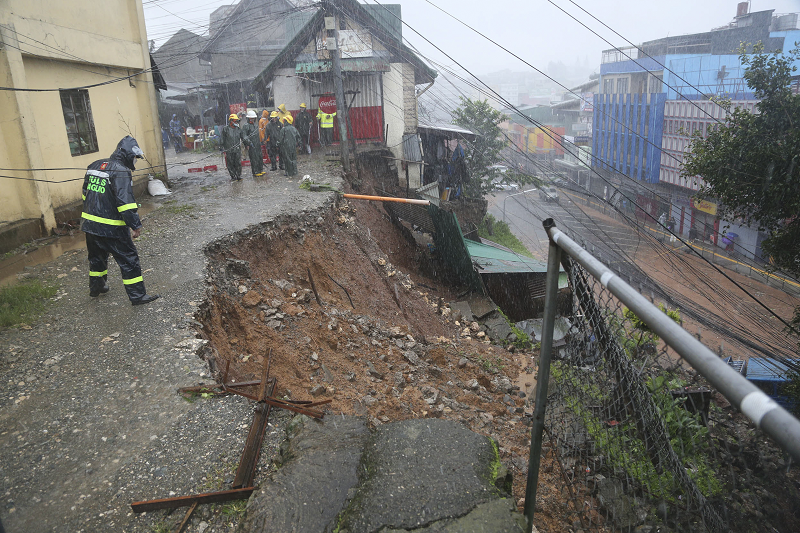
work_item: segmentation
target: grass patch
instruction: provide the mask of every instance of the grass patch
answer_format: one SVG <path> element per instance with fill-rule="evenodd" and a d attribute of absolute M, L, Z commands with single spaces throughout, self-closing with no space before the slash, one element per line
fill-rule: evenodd
<path fill-rule="evenodd" d="M 531 258 L 535 258 L 532 254 L 511 231 L 507 223 L 497 220 L 488 213 L 481 223 L 478 228 L 478 233 L 481 238 L 485 238 L 508 248 L 519 254 Z M 492 235 L 489 234 L 489 227 L 492 226 Z"/>
<path fill-rule="evenodd" d="M 17 285 L 0 288 L 0 327 L 8 327 L 23 324 L 29 324 L 39 317 L 44 311 L 46 306 L 46 299 L 52 298 L 57 293 L 57 286 L 43 284 L 39 279 Z"/>
<path fill-rule="evenodd" d="M 247 500 L 238 500 L 228 503 L 224 504 L 221 508 L 221 514 L 228 518 L 237 520 L 241 518 L 244 513 L 246 509 L 247 504 Z"/>
<path fill-rule="evenodd" d="M 150 533 L 172 533 L 173 527 L 165 520 L 163 519 L 155 523 L 150 526 Z"/>
<path fill-rule="evenodd" d="M 178 205 L 176 200 L 170 200 L 163 203 L 167 212 L 178 215 L 191 213 L 195 209 L 195 205 L 186 204 Z"/>
<path fill-rule="evenodd" d="M 215 185 L 206 185 L 204 186 L 203 186 L 199 189 L 203 192 L 207 192 L 215 190 L 218 187 Z"/>

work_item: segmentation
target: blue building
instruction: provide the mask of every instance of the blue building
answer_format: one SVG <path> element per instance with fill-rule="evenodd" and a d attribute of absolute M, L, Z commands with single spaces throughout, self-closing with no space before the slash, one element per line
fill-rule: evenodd
<path fill-rule="evenodd" d="M 593 145 L 594 167 L 612 183 L 637 196 L 637 203 L 654 218 L 665 212 L 676 219 L 676 230 L 688 236 L 694 227 L 697 236 L 719 242 L 719 234 L 728 224 L 717 219 L 717 206 L 711 202 L 694 202 L 692 197 L 702 184 L 701 180 L 680 176 L 684 154 L 689 150 L 691 134 L 698 130 L 704 135 L 719 121 L 725 118 L 727 112 L 713 101 L 717 98 L 729 99 L 734 106 L 754 110 L 757 102 L 744 80 L 738 51 L 744 42 L 750 51 L 754 43 L 762 42 L 767 53 L 778 50 L 787 53 L 800 39 L 799 14 L 774 15 L 772 10 L 747 13 L 747 2 L 738 5 L 737 16 L 728 25 L 703 33 L 670 37 L 646 42 L 638 47 L 607 50 L 602 55 L 600 89 L 594 100 Z M 729 229 L 737 234 L 737 250 L 750 255 L 760 255 L 760 241 L 764 236 L 754 229 L 733 224 Z M 592 188 L 597 192 L 604 192 L 596 185 Z"/>

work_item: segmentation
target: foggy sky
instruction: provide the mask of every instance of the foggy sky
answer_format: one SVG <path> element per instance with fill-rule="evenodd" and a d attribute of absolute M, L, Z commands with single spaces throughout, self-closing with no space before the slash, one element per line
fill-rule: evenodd
<path fill-rule="evenodd" d="M 546 70 L 549 63 L 562 62 L 568 66 L 587 63 L 591 67 L 599 66 L 602 49 L 629 46 L 623 37 L 635 43 L 674 35 L 703 32 L 730 23 L 736 12 L 737 0 L 574 0 L 552 0 L 555 4 L 572 14 L 609 41 L 610 45 L 570 18 L 547 0 L 493 0 L 486 2 L 455 0 L 432 0 L 435 5 L 452 14 L 540 69 Z M 503 70 L 526 71 L 530 68 L 448 16 L 426 0 L 393 0 L 402 5 L 404 39 L 433 61 L 448 65 L 454 64 L 416 33 L 420 33 L 473 73 L 482 74 Z M 144 9 L 149 39 L 154 39 L 158 47 L 181 27 L 200 34 L 207 33 L 208 14 L 219 6 L 234 3 L 221 0 L 145 0 Z M 776 13 L 800 12 L 800 0 L 752 0 L 751 11 L 774 9 Z M 583 12 L 575 4 L 586 10 L 623 36 L 619 37 Z M 361 0 L 372 5 L 375 0 Z"/>

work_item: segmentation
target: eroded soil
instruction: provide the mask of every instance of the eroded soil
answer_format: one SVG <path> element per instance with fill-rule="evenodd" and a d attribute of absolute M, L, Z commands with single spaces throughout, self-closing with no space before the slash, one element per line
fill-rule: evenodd
<path fill-rule="evenodd" d="M 378 205 L 341 203 L 334 212 L 311 221 L 298 220 L 248 236 L 211 251 L 212 294 L 198 316 L 212 348 L 211 363 L 219 380 L 228 367 L 228 381 L 258 380 L 271 354 L 270 375 L 277 378 L 277 395 L 295 400 L 331 399 L 324 412 L 367 416 L 372 425 L 410 418 L 439 417 L 460 421 L 470 429 L 497 439 L 502 460 L 514 476 L 514 496 L 522 510 L 530 431 L 526 414 L 532 382 L 515 387 L 514 381 L 523 370 L 532 370 L 534 353 L 515 352 L 489 342 L 477 324 L 464 323 L 459 316 L 454 316 L 446 302 L 456 299 L 455 290 L 412 270 L 415 261 L 426 261 L 419 250 L 398 231 Z M 555 517 L 564 515 L 559 496 L 543 506 L 538 522 L 554 521 L 547 531 L 559 531 Z M 556 491 L 545 486 L 540 494 L 557 496 Z M 309 276 L 309 271 L 322 304 L 317 303 Z M 544 469 L 548 476 L 554 470 L 547 459 Z"/>

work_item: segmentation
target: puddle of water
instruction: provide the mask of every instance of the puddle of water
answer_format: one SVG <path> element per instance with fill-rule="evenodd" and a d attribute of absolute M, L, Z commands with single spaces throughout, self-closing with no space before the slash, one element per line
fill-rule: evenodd
<path fill-rule="evenodd" d="M 14 285 L 18 282 L 17 275 L 23 272 L 26 267 L 40 265 L 55 260 L 68 251 L 85 249 L 85 235 L 78 230 L 71 236 L 63 236 L 56 238 L 50 243 L 41 246 L 25 254 L 19 254 L 0 261 L 0 286 Z M 138 211 L 141 216 L 148 214 L 158 207 L 150 198 L 144 198 Z"/>
<path fill-rule="evenodd" d="M 77 231 L 74 235 L 59 237 L 49 244 L 44 245 L 23 255 L 19 254 L 0 261 L 0 286 L 6 286 L 18 283 L 17 276 L 19 273 L 23 272 L 25 267 L 39 265 L 56 259 L 66 252 L 85 248 L 85 238 L 82 232 Z"/>

